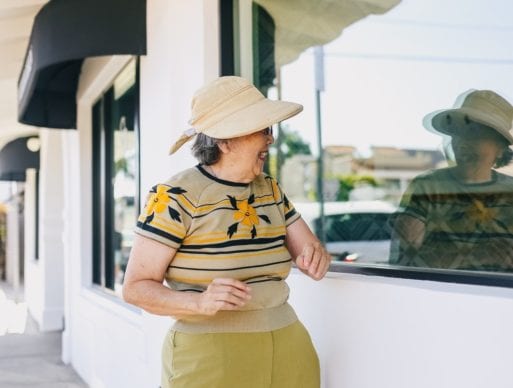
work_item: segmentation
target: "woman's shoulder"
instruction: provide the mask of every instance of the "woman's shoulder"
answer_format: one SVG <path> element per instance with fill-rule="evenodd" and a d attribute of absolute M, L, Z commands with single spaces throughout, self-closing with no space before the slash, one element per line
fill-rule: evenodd
<path fill-rule="evenodd" d="M 175 174 L 169 177 L 166 181 L 166 183 L 186 183 L 190 181 L 191 180 L 197 180 L 197 178 L 201 175 L 196 167 L 190 167 Z"/>
<path fill-rule="evenodd" d="M 503 173 L 499 171 L 495 171 L 495 172 L 497 179 L 497 183 L 509 186 L 513 191 L 513 176 Z"/>
<path fill-rule="evenodd" d="M 279 187 L 279 185 L 276 179 L 270 175 L 269 175 L 265 173 L 261 173 L 252 183 L 253 187 L 256 188 L 266 191 Z"/>
<path fill-rule="evenodd" d="M 176 194 L 183 194 L 187 193 L 187 197 L 193 197 L 189 199 L 200 197 L 201 193 L 205 186 L 209 184 L 208 180 L 203 179 L 203 175 L 198 171 L 196 167 L 191 167 L 176 174 L 170 177 L 161 183 L 162 185 L 166 185 Z"/>
<path fill-rule="evenodd" d="M 450 171 L 451 171 L 453 167 L 443 167 L 445 168 L 431 169 L 427 170 L 424 172 L 419 174 L 412 179 L 411 184 L 416 185 L 420 185 L 436 183 L 438 184 L 444 181 L 452 181 L 452 176 Z"/>

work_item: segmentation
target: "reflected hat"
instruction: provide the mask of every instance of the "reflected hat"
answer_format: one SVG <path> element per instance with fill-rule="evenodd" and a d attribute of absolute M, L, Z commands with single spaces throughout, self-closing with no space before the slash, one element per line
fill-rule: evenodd
<path fill-rule="evenodd" d="M 507 140 L 510 145 L 513 144 L 513 136 L 512 132 L 513 122 L 513 106 L 506 100 L 495 92 L 488 90 L 469 90 L 457 98 L 456 105 L 463 99 L 460 108 L 437 111 L 427 115 L 424 119 L 425 126 L 429 129 L 429 123 L 437 131 L 446 134 L 451 135 L 457 130 L 476 128 L 471 123 L 477 123 L 488 127 L 494 130 Z"/>
<path fill-rule="evenodd" d="M 302 111 L 303 106 L 296 103 L 268 99 L 253 85 L 245 79 L 237 76 L 225 76 L 217 79 L 198 90 L 194 95 L 192 102 L 190 124 L 192 128 L 184 132 L 181 136 L 170 148 L 170 154 L 174 153 L 185 143 L 201 132 L 210 137 L 218 139 L 228 139 L 248 135 L 273 125 L 297 114 Z"/>

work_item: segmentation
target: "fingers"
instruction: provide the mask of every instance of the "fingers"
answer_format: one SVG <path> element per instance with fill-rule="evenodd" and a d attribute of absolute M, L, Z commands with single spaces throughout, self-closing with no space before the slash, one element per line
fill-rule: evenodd
<path fill-rule="evenodd" d="M 249 291 L 251 288 L 245 283 L 241 281 L 235 279 L 229 278 L 217 278 L 212 281 L 211 285 L 221 285 L 230 286 L 234 288 L 236 288 L 243 291 Z"/>
<path fill-rule="evenodd" d="M 328 271 L 331 261 L 331 257 L 324 247 L 318 242 L 314 243 L 306 243 L 302 252 L 296 259 L 296 265 L 307 275 L 316 280 L 322 279 Z"/>
<path fill-rule="evenodd" d="M 221 310 L 235 310 L 244 306 L 251 297 L 251 288 L 242 282 L 234 279 L 221 278 L 219 279 L 214 279 L 204 292 L 200 295 L 199 308 L 199 313 L 206 315 L 213 315 Z"/>

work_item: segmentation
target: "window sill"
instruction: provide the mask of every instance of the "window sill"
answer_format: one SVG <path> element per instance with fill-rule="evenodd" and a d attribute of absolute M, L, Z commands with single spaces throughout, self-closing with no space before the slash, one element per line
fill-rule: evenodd
<path fill-rule="evenodd" d="M 389 265 L 344 263 L 338 262 L 330 265 L 329 273 L 346 273 L 371 276 L 389 277 L 403 279 L 421 280 L 450 283 L 473 285 L 496 287 L 513 288 L 513 274 L 485 272 L 475 272 L 459 270 L 434 269 L 428 268 L 413 268 Z"/>

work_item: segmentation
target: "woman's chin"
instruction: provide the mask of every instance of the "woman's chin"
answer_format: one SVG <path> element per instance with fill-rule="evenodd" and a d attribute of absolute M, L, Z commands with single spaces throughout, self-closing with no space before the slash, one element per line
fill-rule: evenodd
<path fill-rule="evenodd" d="M 254 172 L 255 177 L 259 176 L 263 173 L 264 167 L 264 162 L 259 162 L 257 166 L 253 169 L 253 174 Z"/>

